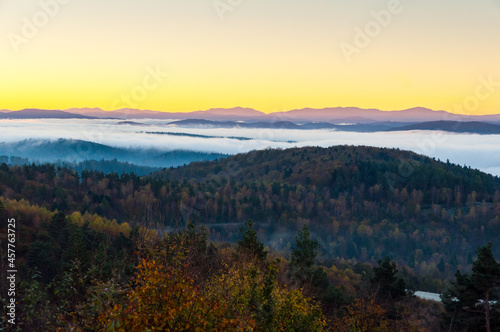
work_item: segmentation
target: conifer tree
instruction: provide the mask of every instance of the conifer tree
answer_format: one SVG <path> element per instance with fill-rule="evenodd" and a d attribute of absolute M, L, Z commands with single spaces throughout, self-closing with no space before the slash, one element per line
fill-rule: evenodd
<path fill-rule="evenodd" d="M 385 301 L 397 300 L 403 297 L 407 294 L 405 284 L 403 279 L 397 277 L 398 270 L 395 263 L 391 262 L 390 258 L 386 256 L 384 261 L 378 259 L 378 266 L 373 268 L 374 275 L 370 280 L 372 285 L 376 290 L 378 300 Z"/>
<path fill-rule="evenodd" d="M 257 239 L 257 234 L 254 228 L 253 229 L 254 223 L 251 219 L 245 223 L 245 228 L 241 228 L 240 231 L 243 236 L 243 239 L 238 241 L 238 250 L 241 252 L 248 253 L 256 257 L 257 259 L 262 261 L 266 259 L 267 255 L 267 251 L 264 250 L 264 244 Z"/>
<path fill-rule="evenodd" d="M 309 230 L 305 224 L 302 229 L 297 232 L 296 239 L 296 243 L 291 253 L 290 267 L 294 277 L 302 286 L 308 282 L 310 282 L 312 286 L 326 286 L 326 274 L 322 268 L 316 266 L 315 261 L 318 252 L 321 247 L 316 239 L 311 239 Z"/>
<path fill-rule="evenodd" d="M 450 330 L 454 328 L 465 330 L 475 329 L 479 326 L 484 327 L 487 332 L 493 331 L 491 322 L 495 313 L 497 313 L 498 301 L 500 293 L 500 265 L 495 259 L 491 250 L 492 245 L 491 241 L 488 245 L 478 248 L 476 252 L 478 258 L 473 262 L 472 275 L 462 274 L 459 270 L 455 275 L 455 281 L 450 283 L 450 285 L 441 297 L 446 309 L 446 313 L 445 317 Z"/>

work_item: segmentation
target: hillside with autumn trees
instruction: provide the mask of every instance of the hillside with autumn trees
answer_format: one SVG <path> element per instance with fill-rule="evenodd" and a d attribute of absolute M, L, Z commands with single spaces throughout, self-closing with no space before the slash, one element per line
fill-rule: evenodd
<path fill-rule="evenodd" d="M 492 257 L 500 257 L 500 179 L 479 171 L 400 150 L 345 146 L 255 151 L 214 161 L 196 163 L 140 177 L 132 173 L 77 172 L 69 168 L 51 165 L 0 166 L 0 241 L 5 242 L 6 217 L 17 219 L 19 226 L 18 253 L 21 281 L 19 288 L 20 330 L 107 330 L 138 331 L 147 326 L 166 331 L 227 330 L 289 331 L 353 330 L 358 331 L 440 331 L 446 323 L 453 331 L 474 330 L 473 320 L 462 320 L 458 326 L 454 317 L 466 306 L 457 307 L 452 294 L 445 305 L 423 301 L 412 296 L 412 291 L 449 292 L 451 286 L 474 281 L 476 262 L 477 248 L 489 248 Z M 499 326 L 494 301 L 490 320 L 493 327 Z M 498 293 L 499 281 L 492 284 L 492 300 Z M 0 293 L 5 299 L 6 286 L 2 283 Z M 474 320 L 483 322 L 483 317 L 475 315 Z M 479 295 L 470 290 L 469 299 Z M 464 276 L 472 272 L 470 281 Z"/>

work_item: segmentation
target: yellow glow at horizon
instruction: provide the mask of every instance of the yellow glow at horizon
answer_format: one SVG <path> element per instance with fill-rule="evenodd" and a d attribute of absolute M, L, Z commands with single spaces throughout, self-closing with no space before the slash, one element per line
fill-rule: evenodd
<path fill-rule="evenodd" d="M 71 3 L 17 53 L 13 51 L 6 37 L 0 45 L 0 109 L 44 108 L 55 109 L 98 107 L 110 111 L 117 100 L 141 85 L 150 68 L 158 67 L 169 75 L 158 87 L 148 92 L 144 100 L 136 100 L 131 108 L 178 112 L 194 111 L 222 107 L 250 107 L 267 113 L 302 108 L 347 107 L 376 108 L 384 110 L 397 110 L 420 106 L 438 110 L 459 112 L 455 106 L 474 94 L 479 83 L 478 78 L 492 76 L 500 83 L 498 60 L 500 40 L 493 41 L 500 26 L 493 18 L 472 29 L 465 25 L 458 33 L 448 32 L 434 16 L 423 26 L 418 26 L 420 16 L 413 11 L 401 14 L 349 63 L 345 59 L 339 47 L 340 42 L 352 42 L 355 26 L 361 26 L 370 20 L 370 8 L 348 9 L 360 16 L 350 20 L 338 12 L 328 12 L 334 5 L 317 0 L 309 6 L 296 4 L 287 6 L 284 0 L 278 0 L 284 10 L 260 0 L 246 2 L 228 14 L 228 19 L 221 23 L 211 5 L 193 0 L 191 11 L 189 4 L 153 1 L 151 7 L 158 6 L 157 12 L 144 5 L 142 13 L 131 12 L 138 5 L 129 3 L 118 13 L 112 5 L 122 4 L 114 0 L 102 7 L 102 12 L 96 14 L 83 2 Z M 500 113 L 500 87 L 486 100 L 482 100 L 472 114 L 487 114 Z M 7 31 L 19 32 L 21 20 L 9 17 Z M 183 15 L 160 15 L 162 6 Z M 100 2 L 88 0 L 96 7 Z M 377 9 L 387 5 L 381 2 Z"/>

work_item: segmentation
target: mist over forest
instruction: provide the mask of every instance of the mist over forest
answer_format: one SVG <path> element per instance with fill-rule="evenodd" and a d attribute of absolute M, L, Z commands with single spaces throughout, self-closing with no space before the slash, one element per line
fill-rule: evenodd
<path fill-rule="evenodd" d="M 483 135 L 434 131 L 359 132 L 351 132 L 327 129 L 305 130 L 266 128 L 241 128 L 181 127 L 170 125 L 171 120 L 148 120 L 142 119 L 134 125 L 120 124 L 115 120 L 73 120 L 38 119 L 34 120 L 0 120 L 4 126 L 0 140 L 0 155 L 17 156 L 47 162 L 59 159 L 74 162 L 92 159 L 116 159 L 126 162 L 136 163 L 142 166 L 161 167 L 179 166 L 192 161 L 214 159 L 222 156 L 269 148 L 284 148 L 314 146 L 325 147 L 339 145 L 362 145 L 404 149 L 438 159 L 472 167 L 496 175 L 500 175 L 500 135 Z M 176 150 L 192 152 L 194 156 L 177 160 L 164 155 Z M 65 147 L 61 149 L 48 147 L 55 144 Z M 138 149 L 145 150 L 143 159 Z M 41 152 L 45 146 L 50 153 Z M 65 142 L 59 139 L 71 140 Z"/>

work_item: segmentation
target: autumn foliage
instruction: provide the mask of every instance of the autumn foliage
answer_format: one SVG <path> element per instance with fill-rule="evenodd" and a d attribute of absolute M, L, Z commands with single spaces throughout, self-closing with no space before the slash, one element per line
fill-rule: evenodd
<path fill-rule="evenodd" d="M 351 304 L 346 307 L 346 313 L 344 317 L 335 321 L 333 325 L 336 331 L 343 331 L 376 332 L 391 331 L 388 327 L 388 321 L 386 316 L 386 312 L 381 306 L 376 304 L 373 298 L 367 299 L 357 299 Z"/>
<path fill-rule="evenodd" d="M 163 247 L 149 252 L 137 267 L 136 275 L 125 295 L 99 317 L 99 323 L 102 330 L 117 331 L 143 331 L 146 327 L 153 331 L 316 331 L 326 330 L 326 323 L 320 309 L 303 296 L 299 289 L 293 290 L 278 286 L 276 279 L 277 268 L 272 263 L 266 268 L 261 267 L 257 262 L 244 263 L 226 262 L 220 272 L 213 274 L 208 281 L 200 280 L 191 273 L 194 269 L 185 253 L 185 248 Z"/>

